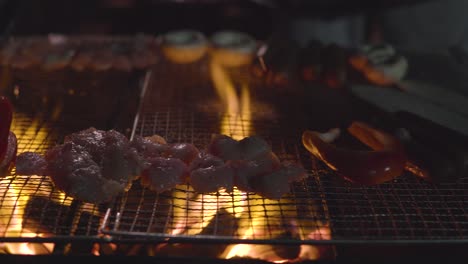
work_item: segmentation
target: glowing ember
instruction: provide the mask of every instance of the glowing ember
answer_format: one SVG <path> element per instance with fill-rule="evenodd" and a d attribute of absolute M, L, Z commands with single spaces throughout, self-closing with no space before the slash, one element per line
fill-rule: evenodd
<path fill-rule="evenodd" d="M 226 212 L 232 215 L 237 216 L 243 213 L 246 201 L 244 193 L 235 189 L 231 195 L 222 190 L 215 194 L 195 194 L 191 188 L 186 186 L 180 186 L 173 191 L 173 203 L 172 207 L 174 220 L 173 221 L 174 225 L 168 228 L 173 229 L 170 233 L 175 235 L 180 234 L 195 235 L 199 234 L 209 225 L 219 212 Z"/>

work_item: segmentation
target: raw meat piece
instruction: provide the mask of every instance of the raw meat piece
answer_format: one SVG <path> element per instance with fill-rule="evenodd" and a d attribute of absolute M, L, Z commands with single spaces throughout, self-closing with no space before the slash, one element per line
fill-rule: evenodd
<path fill-rule="evenodd" d="M 177 158 L 181 160 L 188 165 L 196 158 L 199 152 L 198 148 L 196 148 L 193 144 L 187 143 L 173 143 L 175 144 L 170 144 L 165 156 L 171 158 Z"/>
<path fill-rule="evenodd" d="M 193 188 L 196 192 L 203 193 L 217 192 L 221 188 L 225 188 L 226 191 L 231 192 L 233 188 L 234 171 L 231 166 L 224 165 L 219 166 L 212 166 L 205 168 L 199 168 L 195 170 L 190 173 L 190 183 Z"/>
<path fill-rule="evenodd" d="M 241 159 L 241 150 L 239 145 L 237 141 L 230 137 L 225 135 L 213 135 L 210 143 L 207 148 L 209 153 L 221 158 L 226 161 L 229 160 L 237 160 Z"/>
<path fill-rule="evenodd" d="M 207 168 L 213 166 L 215 167 L 224 165 L 224 161 L 220 158 L 208 153 L 202 151 L 198 153 L 196 157 L 191 163 L 189 169 L 191 171 L 195 170 L 199 168 Z"/>
<path fill-rule="evenodd" d="M 21 175 L 47 175 L 46 169 L 47 167 L 47 163 L 44 156 L 38 153 L 34 152 L 24 152 L 17 156 L 16 167 L 16 174 Z"/>
<path fill-rule="evenodd" d="M 247 160 L 229 161 L 230 166 L 234 168 L 235 172 L 234 180 L 235 184 L 240 190 L 245 191 L 254 191 L 254 190 L 251 184 L 252 179 L 259 176 L 272 172 L 280 167 L 280 162 L 277 156 L 272 152 L 263 155 L 255 160 Z"/>
<path fill-rule="evenodd" d="M 156 157 L 148 161 L 150 165 L 142 172 L 141 178 L 141 182 L 142 186 L 149 188 L 151 190 L 158 192 L 163 192 L 169 190 L 173 188 L 177 185 L 185 182 L 187 178 L 188 170 L 187 165 L 179 159 L 173 158 Z"/>
<path fill-rule="evenodd" d="M 56 187 L 72 197 L 87 202 L 96 203 L 107 202 L 117 195 L 129 188 L 133 179 L 140 174 L 142 166 L 142 162 L 137 152 L 130 144 L 127 138 L 122 134 L 114 130 L 104 131 L 90 128 L 73 134 L 66 137 L 63 144 L 55 147 L 46 152 L 47 170 Z"/>

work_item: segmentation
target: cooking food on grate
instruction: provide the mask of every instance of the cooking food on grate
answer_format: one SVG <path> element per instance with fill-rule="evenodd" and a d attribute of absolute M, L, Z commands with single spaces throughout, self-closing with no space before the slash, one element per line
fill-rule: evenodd
<path fill-rule="evenodd" d="M 168 148 L 166 153 L 163 154 L 169 158 L 175 158 L 179 159 L 185 163 L 185 164 L 190 165 L 193 160 L 198 156 L 199 152 L 198 148 L 193 145 L 194 144 L 186 143 L 174 143 L 172 144 L 168 144 Z"/>
<path fill-rule="evenodd" d="M 254 191 L 259 194 L 267 198 L 272 199 L 279 199 L 285 194 L 289 192 L 290 187 L 290 183 L 299 181 L 305 178 L 307 175 L 305 171 L 302 167 L 297 164 L 290 162 L 283 162 L 279 168 L 267 173 L 260 174 L 250 178 L 249 183 Z"/>
<path fill-rule="evenodd" d="M 147 161 L 149 165 L 142 171 L 140 179 L 142 186 L 149 188 L 151 190 L 158 192 L 162 192 L 173 189 L 176 185 L 181 184 L 185 182 L 188 176 L 188 167 L 184 162 L 177 158 L 173 158 L 155 157 L 156 158 L 151 158 Z"/>
<path fill-rule="evenodd" d="M 250 160 L 246 159 L 238 160 L 233 160 L 228 162 L 231 167 L 235 170 L 235 184 L 240 190 L 245 191 L 250 191 L 252 192 L 256 190 L 252 185 L 252 179 L 258 176 L 264 175 L 272 172 L 279 169 L 281 165 L 281 163 L 277 156 L 271 151 L 266 153 L 260 157 Z"/>
<path fill-rule="evenodd" d="M 189 30 L 180 30 L 166 33 L 163 37 L 162 42 L 162 50 L 167 59 L 174 63 L 185 64 L 192 63 L 201 59 L 206 53 L 208 49 L 208 42 L 206 38 L 203 33 L 197 31 Z"/>
<path fill-rule="evenodd" d="M 367 185 L 379 184 L 390 180 L 401 175 L 405 168 L 407 159 L 404 148 L 398 139 L 382 131 L 377 130 L 362 122 L 354 121 L 348 129 L 351 134 L 365 144 L 374 150 L 355 150 L 340 148 L 330 143 L 340 135 L 340 130 L 336 128 L 332 129 L 325 133 L 320 133 L 316 131 L 305 131 L 302 137 L 302 141 L 307 150 L 322 161 L 332 169 L 336 171 L 349 181 Z"/>
<path fill-rule="evenodd" d="M 72 197 L 87 202 L 96 203 L 107 202 L 128 188 L 135 177 L 141 173 L 142 162 L 135 148 L 131 147 L 128 139 L 122 134 L 114 130 L 104 131 L 90 128 L 68 135 L 65 139 L 63 144 L 54 147 L 46 152 L 45 157 L 47 164 L 47 172 L 52 180 L 56 187 Z"/>
<path fill-rule="evenodd" d="M 121 71 L 129 71 L 135 68 L 139 69 L 148 67 L 155 64 L 158 60 L 155 44 L 154 37 L 141 35 L 123 38 L 117 37 L 83 36 L 69 36 L 57 34 L 49 34 L 48 36 L 11 38 L 4 43 L 0 49 L 0 60 L 2 65 L 7 65 L 17 69 L 25 69 L 29 68 L 42 69 L 48 71 L 60 70 L 66 67 L 70 67 L 75 70 L 80 71 L 91 69 L 98 71 L 113 69 Z"/>
<path fill-rule="evenodd" d="M 263 139 L 257 136 L 246 137 L 242 140 L 238 141 L 226 135 L 217 134 L 212 136 L 212 138 L 207 148 L 210 153 L 221 158 L 226 161 L 229 160 L 249 160 L 261 157 L 271 152 L 272 150 L 269 144 Z"/>
<path fill-rule="evenodd" d="M 21 153 L 17 156 L 16 165 L 16 174 L 21 175 L 38 175 L 43 176 L 47 175 L 47 162 L 44 156 L 38 153 L 34 152 L 28 152 L 30 151 Z"/>
<path fill-rule="evenodd" d="M 192 144 L 188 143 L 176 143 L 168 144 L 163 137 L 158 135 L 154 135 L 150 137 L 143 137 L 136 135 L 131 143 L 132 146 L 136 148 L 142 159 L 148 159 L 156 157 L 174 158 L 182 160 L 185 164 L 189 165 L 197 156 L 199 152 L 198 148 Z"/>
<path fill-rule="evenodd" d="M 17 140 L 16 136 L 10 129 L 13 116 L 13 108 L 8 98 L 0 95 L 0 122 L 2 122 L 0 125 L 0 177 L 5 175 L 10 172 L 15 163 L 16 159 L 17 149 Z"/>
<path fill-rule="evenodd" d="M 166 152 L 168 151 L 168 147 L 167 143 L 164 138 L 157 135 L 150 137 L 142 137 L 136 134 L 131 142 L 131 146 L 135 148 L 143 161 L 148 164 L 147 160 L 157 157 L 163 157 Z"/>
<path fill-rule="evenodd" d="M 55 146 L 47 151 L 44 157 L 38 153 L 26 152 L 19 155 L 16 174 L 31 175 L 49 175 L 56 187 L 72 197 L 86 202 L 97 203 L 106 202 L 126 190 L 139 175 L 142 186 L 157 192 L 164 192 L 172 189 L 181 184 L 189 183 L 196 192 L 203 193 L 215 192 L 222 188 L 230 193 L 236 185 L 240 190 L 255 192 L 272 199 L 278 199 L 288 192 L 290 183 L 301 180 L 306 176 L 306 172 L 300 165 L 290 162 L 281 163 L 266 141 L 257 136 L 247 137 L 239 141 L 224 135 L 214 135 L 206 151 L 200 151 L 191 143 L 167 143 L 165 139 L 157 135 L 149 137 L 135 136 L 131 142 L 122 134 L 114 130 L 104 131 L 90 128 L 66 136 L 63 144 Z"/>
<path fill-rule="evenodd" d="M 191 164 L 190 169 L 190 173 L 189 182 L 196 192 L 202 193 L 206 193 L 215 192 L 222 188 L 229 192 L 233 189 L 234 176 L 234 172 L 233 168 L 229 166 L 220 158 L 208 153 L 204 152 L 200 152 Z"/>
<path fill-rule="evenodd" d="M 226 135 L 213 135 L 210 143 L 207 148 L 209 153 L 222 159 L 226 162 L 227 166 L 233 169 L 234 177 L 234 185 L 243 191 L 255 192 L 260 194 L 267 198 L 274 199 L 278 199 L 288 192 L 290 187 L 290 182 L 300 181 L 307 175 L 304 169 L 299 164 L 291 163 L 281 163 L 269 144 L 263 139 L 257 136 L 251 136 L 238 141 Z"/>

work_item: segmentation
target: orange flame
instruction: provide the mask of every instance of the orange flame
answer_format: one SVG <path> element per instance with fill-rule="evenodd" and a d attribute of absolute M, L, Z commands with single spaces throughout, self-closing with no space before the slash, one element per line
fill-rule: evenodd
<path fill-rule="evenodd" d="M 260 196 L 239 191 L 236 189 L 232 196 L 240 198 L 233 205 L 230 194 L 221 191 L 220 195 L 227 198 L 225 206 L 231 206 L 228 211 L 234 215 L 238 221 L 238 229 L 235 234 L 242 239 L 272 239 L 284 233 L 285 225 L 296 226 L 294 231 L 302 239 L 310 239 L 311 234 L 320 239 L 330 239 L 330 229 L 321 223 L 316 223 L 320 228 L 313 230 L 300 230 L 295 223 L 285 223 L 287 219 L 297 219 L 297 209 L 294 205 L 294 201 L 286 199 L 276 200 L 265 199 Z M 220 126 L 220 133 L 230 136 L 235 139 L 239 140 L 252 135 L 252 101 L 248 84 L 241 84 L 239 97 L 234 83 L 222 65 L 212 60 L 210 66 L 212 80 L 216 91 L 225 108 L 225 113 Z M 265 245 L 237 244 L 228 246 L 220 256 L 222 258 L 245 257 L 259 259 L 280 263 L 290 261 L 274 253 L 274 249 L 265 250 Z M 314 260 L 320 258 L 320 251 L 315 246 L 302 245 L 297 258 L 302 259 Z M 200 219 L 204 222 L 201 227 L 207 226 L 206 220 L 211 220 L 219 209 L 219 196 L 210 196 L 204 195 L 203 199 L 210 202 L 218 201 L 217 208 L 211 208 L 208 218 Z M 198 207 L 203 202 L 196 200 L 195 204 L 187 205 L 191 208 L 198 203 Z M 202 230 L 197 228 L 197 232 Z M 325 234 L 319 236 L 316 234 Z"/>
<path fill-rule="evenodd" d="M 213 60 L 210 64 L 210 68 L 212 80 L 217 93 L 221 101 L 225 108 L 220 130 L 221 134 L 229 135 L 238 140 L 248 136 L 252 133 L 251 128 L 251 101 L 250 90 L 247 84 L 242 84 L 240 88 L 240 95 L 239 95 L 233 82 L 225 70 L 222 65 Z"/>

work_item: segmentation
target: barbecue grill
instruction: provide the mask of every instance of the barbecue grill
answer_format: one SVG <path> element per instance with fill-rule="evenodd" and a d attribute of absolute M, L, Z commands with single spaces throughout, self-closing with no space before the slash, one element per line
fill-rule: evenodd
<path fill-rule="evenodd" d="M 36 68 L 20 70 L 2 66 L 8 82 L 2 92 L 11 98 L 15 108 L 12 130 L 18 136 L 18 153 L 33 151 L 41 153 L 61 142 L 67 134 L 92 126 L 102 129 L 117 129 L 129 137 L 161 135 L 169 142 L 189 142 L 200 148 L 207 146 L 213 134 L 220 133 L 237 138 L 258 135 L 266 140 L 281 160 L 299 162 L 307 171 L 307 178 L 290 186 L 290 192 L 279 200 L 271 200 L 254 193 L 239 191 L 198 194 L 188 185 L 179 185 L 173 190 L 159 194 L 142 187 L 136 180 L 128 191 L 105 204 L 91 204 L 76 200 L 57 190 L 47 176 L 24 176 L 13 173 L 0 180 L 0 251 L 7 254 L 82 255 L 146 255 L 171 259 L 182 256 L 197 259 L 250 258 L 272 261 L 305 261 L 321 259 L 335 259 L 359 247 L 381 247 L 417 246 L 426 249 L 447 245 L 454 248 L 468 244 L 468 177 L 463 175 L 457 183 L 433 184 L 409 172 L 389 182 L 374 186 L 363 186 L 346 181 L 307 151 L 301 143 L 301 134 L 306 129 L 322 128 L 338 122 L 348 122 L 349 118 L 375 114 L 364 104 L 345 110 L 356 101 L 337 91 L 320 92 L 316 87 L 300 84 L 300 88 L 279 85 L 275 86 L 252 74 L 249 66 L 229 68 L 211 64 L 208 56 L 189 64 L 175 64 L 165 58 L 157 45 L 159 60 L 147 67 L 126 72 L 114 71 L 95 72 L 86 70 L 78 72 L 71 69 L 49 72 Z M 220 101 L 213 75 L 213 67 L 222 67 L 222 84 L 235 86 L 237 103 L 250 106 L 233 113 Z M 120 42 L 133 35 L 123 37 L 107 36 L 110 42 Z M 326 111 L 320 107 L 327 104 L 340 106 Z M 248 97 L 240 96 L 246 87 Z M 32 36 L 21 36 L 24 41 Z M 323 102 L 312 105 L 314 100 Z"/>

